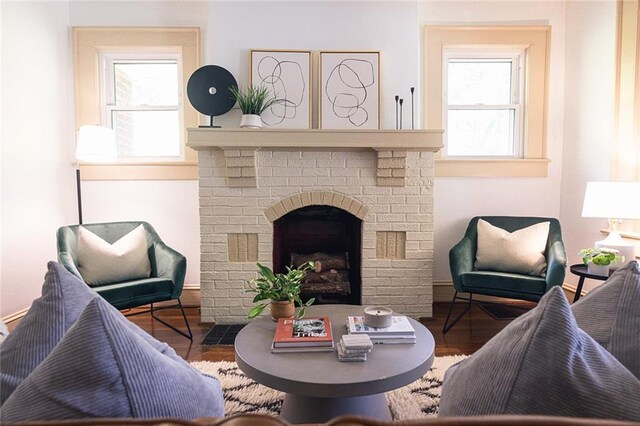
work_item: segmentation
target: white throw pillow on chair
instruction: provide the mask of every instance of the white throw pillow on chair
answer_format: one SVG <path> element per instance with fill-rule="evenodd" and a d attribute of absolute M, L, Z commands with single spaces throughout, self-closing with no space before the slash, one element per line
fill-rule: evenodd
<path fill-rule="evenodd" d="M 515 231 L 511 233 L 501 228 L 492 225 L 486 221 L 479 219 L 477 226 L 477 246 L 475 267 L 480 270 L 487 270 L 526 274 L 534 276 L 544 276 L 547 266 L 545 255 L 546 246 L 548 238 L 550 222 L 541 222 Z"/>
<path fill-rule="evenodd" d="M 143 225 L 139 226 L 112 244 L 106 241 L 92 232 L 81 226 L 78 230 L 77 254 L 78 264 L 78 269 L 84 281 L 91 286 L 95 286 L 149 277 L 151 272 L 151 267 L 148 254 L 146 231 Z"/>

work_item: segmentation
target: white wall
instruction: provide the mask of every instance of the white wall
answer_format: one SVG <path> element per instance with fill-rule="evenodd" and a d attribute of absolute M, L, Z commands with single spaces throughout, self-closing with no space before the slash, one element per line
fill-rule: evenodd
<path fill-rule="evenodd" d="M 451 281 L 448 260 L 448 252 L 461 238 L 471 217 L 478 215 L 508 215 L 560 217 L 560 203 L 564 115 L 565 43 L 565 3 L 561 1 L 548 2 L 532 1 L 518 1 L 508 2 L 486 1 L 451 2 L 445 1 L 422 1 L 419 8 L 419 20 L 421 25 L 431 24 L 526 25 L 552 25 L 551 43 L 548 108 L 548 130 L 547 137 L 549 165 L 548 178 L 435 178 L 435 237 L 434 280 Z"/>
<path fill-rule="evenodd" d="M 70 3 L 70 26 L 197 26 L 201 28 L 203 51 L 202 64 L 217 64 L 229 69 L 241 85 L 247 84 L 249 75 L 249 48 L 286 48 L 319 50 L 342 49 L 381 50 L 382 122 L 384 128 L 393 128 L 395 124 L 395 93 L 409 98 L 409 87 L 413 86 L 419 89 L 418 69 L 419 65 L 418 32 L 416 21 L 417 4 L 413 2 L 209 2 L 75 2 Z M 84 181 L 83 186 L 83 209 L 85 222 L 140 219 L 149 221 L 167 244 L 184 254 L 188 260 L 187 284 L 199 284 L 199 226 L 197 181 L 131 181 L 127 182 L 107 181 Z M 238 127 L 240 118 L 239 111 L 233 111 L 216 121 L 226 127 Z M 313 108 L 314 123 L 317 115 L 317 101 Z M 408 124 L 409 116 L 405 109 Z"/>
<path fill-rule="evenodd" d="M 564 138 L 565 142 L 564 151 L 561 211 L 564 239 L 570 264 L 579 263 L 577 252 L 582 248 L 591 247 L 595 241 L 603 239 L 598 229 L 606 227 L 606 220 L 581 218 L 581 213 L 587 181 L 610 180 L 611 150 L 613 138 L 613 113 L 615 81 L 616 41 L 616 2 L 608 1 L 588 2 L 567 2 L 566 39 L 566 82 L 565 93 L 566 105 Z M 578 278 L 568 273 L 566 281 L 576 283 Z M 587 280 L 584 287 L 595 284 L 594 280 Z"/>
<path fill-rule="evenodd" d="M 56 228 L 73 220 L 75 208 L 74 174 L 68 147 L 73 137 L 71 109 L 72 105 L 71 54 L 68 27 L 68 2 L 4 2 L 2 6 L 2 77 L 2 168 L 2 224 L 2 264 L 0 288 L 0 317 L 28 307 L 33 299 L 39 296 L 47 261 L 56 259 Z"/>
<path fill-rule="evenodd" d="M 302 2 L 140 1 L 2 2 L 2 98 L 1 251 L 0 316 L 25 308 L 38 295 L 46 260 L 55 258 L 55 229 L 62 224 L 77 222 L 72 162 L 74 139 L 70 26 L 199 26 L 202 32 L 203 64 L 217 64 L 229 69 L 242 85 L 248 82 L 248 52 L 249 48 L 378 49 L 382 51 L 382 127 L 394 128 L 394 94 L 408 97 L 410 85 L 417 87 L 416 99 L 421 103 L 421 42 L 423 24 L 552 24 L 548 122 L 549 170 L 548 178 L 437 178 L 435 188 L 435 279 L 449 280 L 448 250 L 461 236 L 470 216 L 484 214 L 558 216 L 562 222 L 570 260 L 576 250 L 599 238 L 600 222 L 579 218 L 585 181 L 608 177 L 615 29 L 615 2 L 606 0 L 598 2 L 483 1 L 355 2 L 306 1 Z M 83 182 L 85 221 L 144 219 L 152 223 L 167 243 L 185 254 L 190 264 L 186 283 L 199 284 L 199 243 L 197 182 L 193 181 Z M 222 125 L 236 127 L 240 117 L 235 111 L 222 119 Z"/>
<path fill-rule="evenodd" d="M 160 236 L 167 244 L 187 257 L 187 273 L 185 285 L 200 285 L 199 265 L 200 245 L 198 206 L 198 190 L 197 181 L 83 181 L 83 219 L 84 223 L 129 220 L 143 220 L 152 224 Z M 108 1 L 73 1 L 70 5 L 70 26 L 172 26 L 201 27 L 202 65 L 209 63 L 212 40 L 209 21 L 209 10 L 212 4 L 202 1 L 126 1 L 118 2 Z"/>
<path fill-rule="evenodd" d="M 94 181 L 90 182 L 84 181 L 83 186 L 83 218 L 85 223 L 96 222 L 127 221 L 143 220 L 149 222 L 156 230 L 165 243 L 187 257 L 187 275 L 184 284 L 199 284 L 200 236 L 198 206 L 198 189 L 196 181 Z"/>
<path fill-rule="evenodd" d="M 210 11 L 212 54 L 215 63 L 224 66 L 235 76 L 241 86 L 249 83 L 249 50 L 253 48 L 278 49 L 309 49 L 314 51 L 314 61 L 313 74 L 317 84 L 317 52 L 321 50 L 381 50 L 381 128 L 395 128 L 395 103 L 394 96 L 398 94 L 405 99 L 405 126 L 410 124 L 410 86 L 419 89 L 420 81 L 418 73 L 420 56 L 416 20 L 418 3 L 410 1 L 367 2 L 363 1 L 337 2 L 317 1 L 236 2 L 215 2 Z M 237 127 L 240 119 L 239 111 L 234 111 L 220 121 L 223 126 Z M 313 115 L 314 126 L 317 127 L 317 96 L 314 96 Z M 420 100 L 420 94 L 416 92 L 416 100 Z M 316 83 L 313 93 L 318 93 Z"/>
<path fill-rule="evenodd" d="M 4 136 L 2 130 L 0 133 L 0 317 L 4 316 L 2 306 L 2 295 L 4 287 L 2 286 L 3 278 L 2 280 L 3 262 L 3 209 L 3 204 L 1 200 L 3 200 L 3 181 L 2 177 L 3 173 L 1 171 L 4 167 L 2 167 L 3 163 L 3 154 Z M 4 38 L 3 32 L 0 30 L 0 129 L 4 129 L 3 103 L 1 100 L 4 99 L 4 94 L 2 80 L 4 72 L 3 67 L 2 49 L 2 45 Z M 1 1 L 0 3 L 0 23 L 2 23 L 3 11 L 3 6 Z"/>

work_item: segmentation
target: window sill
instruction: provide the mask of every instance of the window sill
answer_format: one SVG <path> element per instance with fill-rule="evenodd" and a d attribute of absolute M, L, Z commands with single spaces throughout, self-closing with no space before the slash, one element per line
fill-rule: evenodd
<path fill-rule="evenodd" d="M 162 165 L 140 164 L 114 165 L 81 165 L 80 167 L 82 180 L 197 180 L 197 165 L 183 163 L 178 165 Z"/>
<path fill-rule="evenodd" d="M 435 177 L 546 177 L 548 173 L 548 169 L 549 159 L 459 159 L 435 159 Z"/>
<path fill-rule="evenodd" d="M 640 233 L 634 232 L 624 231 L 620 231 L 620 234 L 623 238 L 635 240 L 640 240 Z M 605 235 L 609 235 L 610 231 L 609 229 L 601 229 L 600 232 Z"/>

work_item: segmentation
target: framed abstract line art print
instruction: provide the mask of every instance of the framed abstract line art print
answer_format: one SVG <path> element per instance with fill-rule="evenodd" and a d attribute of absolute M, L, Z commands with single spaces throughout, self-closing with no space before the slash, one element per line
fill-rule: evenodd
<path fill-rule="evenodd" d="M 274 128 L 311 129 L 311 98 L 312 76 L 311 69 L 312 57 L 311 51 L 301 50 L 269 50 L 251 49 L 250 54 L 250 81 L 253 86 L 266 86 L 272 96 L 281 100 L 263 112 L 261 118 L 267 127 Z"/>
<path fill-rule="evenodd" d="M 319 87 L 320 94 L 319 111 L 319 127 L 325 129 L 378 129 L 380 125 L 380 52 L 374 51 L 321 51 L 319 58 L 319 74 L 320 78 Z"/>

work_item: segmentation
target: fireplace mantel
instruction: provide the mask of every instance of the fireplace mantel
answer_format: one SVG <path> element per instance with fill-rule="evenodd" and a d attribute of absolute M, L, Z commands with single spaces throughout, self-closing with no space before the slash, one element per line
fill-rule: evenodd
<path fill-rule="evenodd" d="M 435 152 L 442 148 L 443 144 L 442 140 L 443 130 L 339 130 L 317 129 L 300 130 L 296 129 L 257 129 L 253 130 L 234 128 L 191 128 L 187 130 L 188 136 L 188 146 L 196 150 L 208 150 L 212 148 L 231 149 L 245 149 L 268 148 L 276 149 L 353 150 L 371 149 L 376 150 L 405 150 Z"/>

